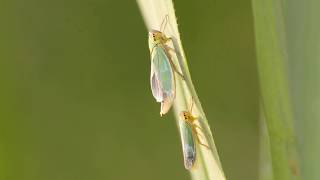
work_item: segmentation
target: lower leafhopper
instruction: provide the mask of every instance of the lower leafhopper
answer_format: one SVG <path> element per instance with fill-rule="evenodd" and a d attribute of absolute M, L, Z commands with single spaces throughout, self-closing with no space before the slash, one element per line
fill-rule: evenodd
<path fill-rule="evenodd" d="M 192 101 L 190 106 L 187 111 L 182 111 L 180 114 L 180 118 L 184 121 L 181 123 L 179 123 L 180 125 L 181 136 L 183 153 L 184 161 L 184 165 L 186 169 L 190 169 L 195 166 L 194 165 L 196 161 L 197 149 L 197 143 L 202 146 L 207 147 L 205 148 L 210 149 L 209 146 L 202 142 L 201 143 L 200 136 L 199 138 L 200 134 L 199 132 L 203 130 L 202 129 L 199 125 L 195 124 L 198 119 L 198 117 L 193 116 L 192 112 L 193 106 L 193 99 L 190 101 Z"/>

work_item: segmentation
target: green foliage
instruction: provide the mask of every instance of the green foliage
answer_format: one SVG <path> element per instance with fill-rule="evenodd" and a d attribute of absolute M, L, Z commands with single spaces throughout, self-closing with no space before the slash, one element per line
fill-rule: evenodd
<path fill-rule="evenodd" d="M 318 110 L 320 107 L 320 53 L 320 25 L 319 21 L 320 13 L 320 1 L 306 0 L 308 1 L 287 1 L 284 7 L 286 27 L 288 49 L 290 80 L 292 91 L 292 100 L 294 107 L 297 137 L 298 141 L 298 147 L 301 166 L 301 174 L 303 179 L 310 180 L 315 180 L 320 179 L 320 173 L 319 169 L 320 165 L 320 142 L 318 137 L 320 136 L 320 111 Z"/>
<path fill-rule="evenodd" d="M 293 117 L 292 106 L 290 97 L 287 69 L 287 64 L 288 60 L 285 37 L 285 26 L 281 1 L 272 1 L 253 0 L 253 9 L 255 29 L 258 67 L 262 99 L 262 106 L 264 113 L 269 136 L 274 179 L 285 180 L 299 179 L 299 166 L 296 151 L 295 137 L 293 129 Z"/>

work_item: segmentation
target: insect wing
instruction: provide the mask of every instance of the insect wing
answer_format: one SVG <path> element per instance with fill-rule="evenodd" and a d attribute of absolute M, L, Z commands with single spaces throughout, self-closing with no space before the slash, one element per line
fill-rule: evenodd
<path fill-rule="evenodd" d="M 163 100 L 163 91 L 162 91 L 158 75 L 155 71 L 154 68 L 155 70 L 153 63 L 151 63 L 151 71 L 150 80 L 152 93 L 157 102 L 162 102 Z"/>
<path fill-rule="evenodd" d="M 151 59 L 151 74 L 150 78 L 152 93 L 157 102 L 161 102 L 161 110 L 160 115 L 167 113 L 171 107 L 175 96 L 175 79 L 172 68 L 167 55 L 164 48 L 160 45 L 156 45 L 152 50 Z"/>
<path fill-rule="evenodd" d="M 190 169 L 193 167 L 196 160 L 196 146 L 193 135 L 192 129 L 190 125 L 184 121 L 180 121 L 181 122 L 179 122 L 181 134 L 180 132 L 181 137 L 182 147 L 184 160 L 184 164 L 185 168 L 189 170 Z"/>

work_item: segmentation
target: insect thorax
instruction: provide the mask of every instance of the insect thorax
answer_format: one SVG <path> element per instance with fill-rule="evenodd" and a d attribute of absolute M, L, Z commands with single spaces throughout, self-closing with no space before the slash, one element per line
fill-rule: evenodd
<path fill-rule="evenodd" d="M 165 35 L 165 34 L 160 31 L 155 30 L 151 30 L 149 33 L 149 48 L 152 47 L 153 47 L 160 44 L 164 45 L 168 40 L 168 39 Z"/>

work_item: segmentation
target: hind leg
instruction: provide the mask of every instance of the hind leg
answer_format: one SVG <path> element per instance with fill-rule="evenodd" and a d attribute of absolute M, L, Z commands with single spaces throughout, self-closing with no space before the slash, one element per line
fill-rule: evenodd
<path fill-rule="evenodd" d="M 176 66 L 173 62 L 172 59 L 172 57 L 168 52 L 167 55 L 169 58 L 170 63 L 173 69 L 183 80 L 185 79 L 183 74 L 180 72 L 178 70 Z M 166 45 L 164 45 L 165 49 L 168 51 L 172 51 L 176 54 L 177 54 L 175 50 L 175 49 L 172 48 Z M 172 38 L 168 38 L 167 37 L 166 42 L 170 40 L 171 42 L 172 40 Z"/>
<path fill-rule="evenodd" d="M 197 140 L 199 144 L 207 148 L 208 149 L 210 149 L 210 147 L 206 144 L 202 142 L 201 141 L 200 137 L 198 137 L 202 135 L 201 134 L 197 132 L 196 127 L 197 126 L 193 126 L 192 130 L 194 135 L 195 135 Z"/>

